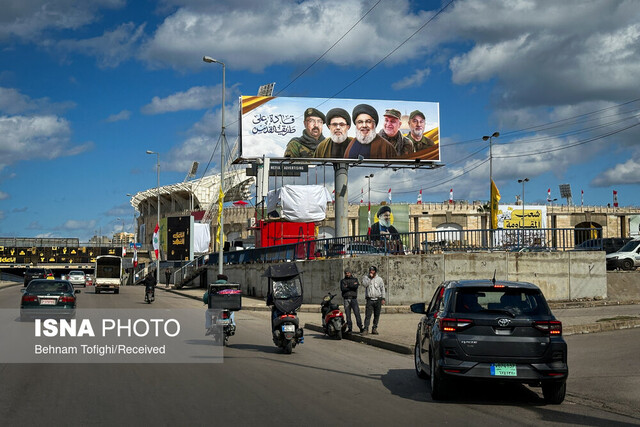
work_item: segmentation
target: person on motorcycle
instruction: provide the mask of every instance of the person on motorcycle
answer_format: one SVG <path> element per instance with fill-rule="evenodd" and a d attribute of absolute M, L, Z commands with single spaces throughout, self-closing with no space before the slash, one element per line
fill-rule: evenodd
<path fill-rule="evenodd" d="M 359 282 L 357 278 L 353 276 L 350 269 L 344 269 L 345 277 L 340 282 L 340 286 L 344 302 L 344 310 L 348 328 L 346 333 L 352 333 L 352 324 L 351 311 L 353 310 L 360 333 L 364 333 L 364 331 L 357 298 L 357 291 L 359 286 Z"/>
<path fill-rule="evenodd" d="M 385 304 L 385 287 L 383 279 L 377 275 L 377 267 L 371 266 L 369 269 L 369 274 L 364 276 L 362 280 L 362 283 L 365 288 L 366 307 L 365 311 L 364 334 L 368 334 L 368 329 L 372 313 L 373 313 L 373 324 L 371 334 L 378 335 L 377 327 L 381 311 L 381 306 Z"/>
<path fill-rule="evenodd" d="M 206 335 L 210 335 L 212 332 L 211 328 L 212 324 L 212 317 L 216 311 L 207 307 L 205 314 L 205 327 L 207 331 Z M 215 284 L 228 284 L 228 277 L 224 274 L 218 274 Z M 203 295 L 202 299 L 205 304 L 209 305 L 209 294 L 208 289 Z M 231 310 L 230 315 L 230 321 L 233 328 L 235 331 L 235 322 L 234 318 L 235 312 Z"/>
<path fill-rule="evenodd" d="M 153 298 L 155 298 L 155 288 L 156 284 L 155 271 L 146 276 L 144 283 L 145 283 L 145 296 L 146 298 L 147 291 L 150 289 L 152 293 Z"/>

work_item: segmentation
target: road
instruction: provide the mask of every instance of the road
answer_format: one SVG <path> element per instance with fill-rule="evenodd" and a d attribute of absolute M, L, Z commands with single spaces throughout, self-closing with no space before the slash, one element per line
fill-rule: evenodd
<path fill-rule="evenodd" d="M 149 425 L 328 425 L 409 425 L 446 423 L 450 425 L 640 425 L 640 410 L 637 406 L 640 330 L 636 330 L 568 337 L 571 369 L 567 400 L 561 405 L 544 405 L 539 390 L 517 385 L 505 386 L 470 385 L 450 402 L 434 402 L 430 399 L 428 382 L 415 377 L 411 357 L 348 341 L 333 341 L 310 331 L 306 336 L 305 343 L 295 349 L 292 355 L 282 354 L 270 340 L 268 312 L 240 312 L 236 316 L 238 331 L 224 350 L 224 362 L 201 364 L 0 364 L 0 417 L 3 425 L 137 425 L 143 422 Z M 119 295 L 103 294 L 95 295 L 90 287 L 79 296 L 79 304 L 85 308 L 138 308 L 142 310 L 176 307 L 204 307 L 196 301 L 160 291 L 154 304 L 143 304 L 143 287 L 124 287 Z M 20 297 L 19 288 L 0 289 L 0 308 L 14 308 Z"/>

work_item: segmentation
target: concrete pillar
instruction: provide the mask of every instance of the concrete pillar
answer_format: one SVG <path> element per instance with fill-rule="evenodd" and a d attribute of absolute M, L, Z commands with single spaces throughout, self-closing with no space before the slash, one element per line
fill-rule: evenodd
<path fill-rule="evenodd" d="M 335 237 L 348 237 L 348 193 L 347 189 L 348 181 L 348 163 L 334 163 L 335 200 Z"/>

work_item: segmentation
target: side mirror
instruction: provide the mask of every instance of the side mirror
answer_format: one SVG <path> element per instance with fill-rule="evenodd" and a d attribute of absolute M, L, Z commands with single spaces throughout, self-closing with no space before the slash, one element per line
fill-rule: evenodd
<path fill-rule="evenodd" d="M 77 294 L 81 293 L 81 291 L 79 290 L 75 290 L 74 293 Z"/>
<path fill-rule="evenodd" d="M 425 303 L 415 303 L 410 305 L 410 308 L 413 313 L 421 314 L 425 314 Z"/>
<path fill-rule="evenodd" d="M 22 292 L 20 293 L 24 293 L 22 294 L 26 293 L 26 288 L 22 288 L 20 291 Z"/>

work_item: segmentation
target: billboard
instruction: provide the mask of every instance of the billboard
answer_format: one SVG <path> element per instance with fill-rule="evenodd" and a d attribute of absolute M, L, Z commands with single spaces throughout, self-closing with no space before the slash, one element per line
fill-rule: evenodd
<path fill-rule="evenodd" d="M 640 215 L 630 215 L 629 218 L 629 233 L 630 237 L 640 237 Z"/>
<path fill-rule="evenodd" d="M 542 247 L 546 246 L 545 234 L 543 229 L 547 228 L 547 207 L 538 205 L 526 205 L 522 206 L 514 205 L 499 205 L 497 215 L 497 230 L 504 230 L 504 232 L 495 233 L 494 238 L 494 246 L 515 247 L 533 246 Z"/>
<path fill-rule="evenodd" d="M 240 141 L 236 163 L 264 157 L 291 160 L 304 159 L 305 163 L 314 161 L 323 162 L 329 159 L 367 163 L 414 163 L 418 160 L 430 163 L 440 161 L 439 128 L 439 104 L 432 102 L 278 97 L 242 96 L 240 100 Z"/>
<path fill-rule="evenodd" d="M 390 224 L 388 227 L 392 232 L 403 233 L 409 232 L 409 205 L 372 205 L 370 220 L 368 215 L 369 211 L 368 206 L 360 206 L 358 213 L 358 235 L 367 235 L 369 227 L 371 227 L 373 235 L 379 234 L 376 230 L 381 227 L 375 225 L 379 223 L 381 215 L 378 215 L 381 209 L 388 210 L 390 215 L 388 219 Z"/>

